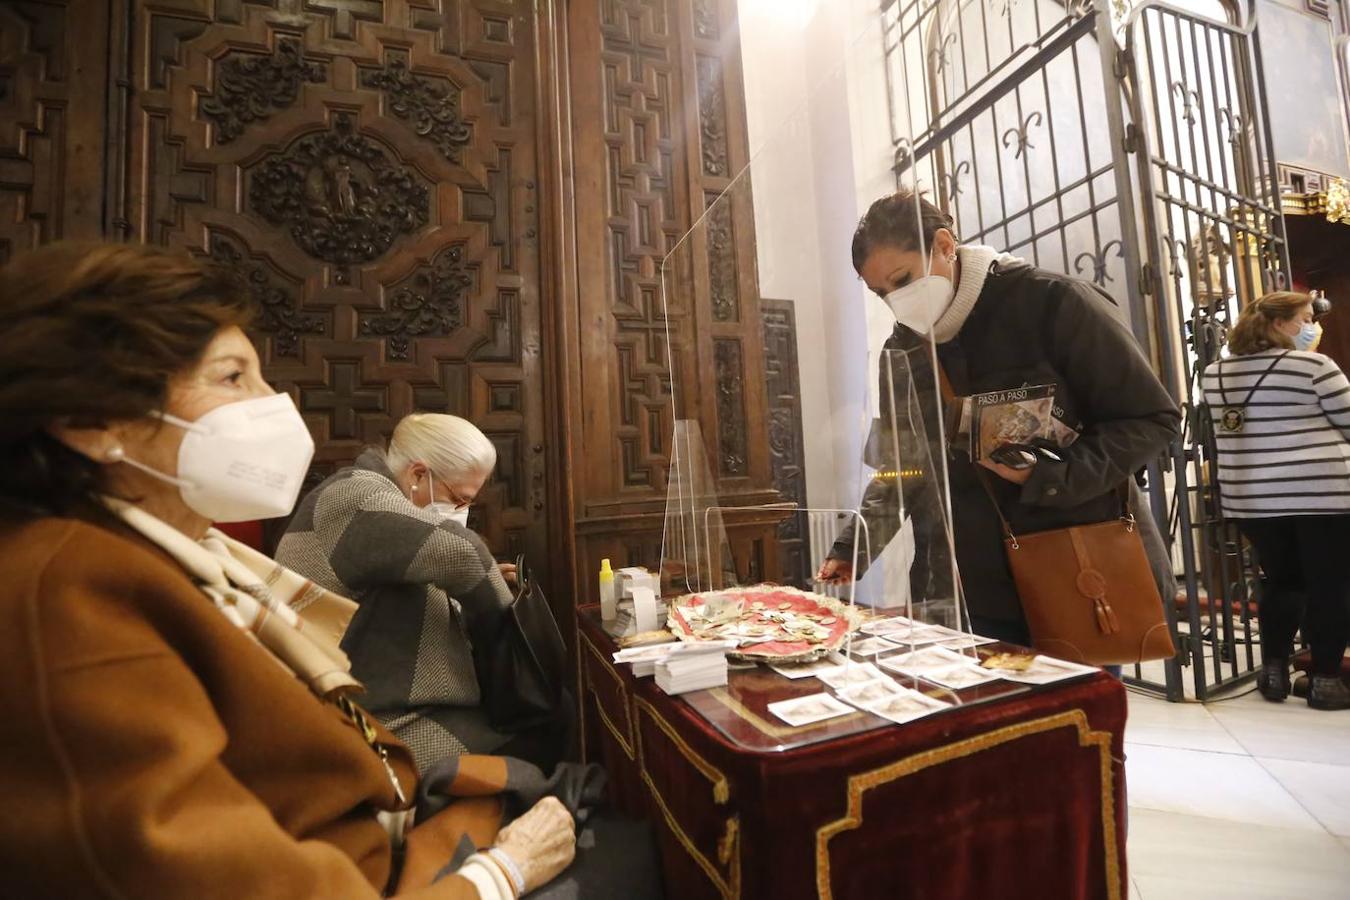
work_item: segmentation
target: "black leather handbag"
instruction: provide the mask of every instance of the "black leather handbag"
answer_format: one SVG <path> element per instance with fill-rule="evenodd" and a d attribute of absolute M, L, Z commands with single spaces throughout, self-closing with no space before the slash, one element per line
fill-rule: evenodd
<path fill-rule="evenodd" d="M 512 602 L 499 619 L 495 640 L 475 641 L 474 656 L 484 708 L 493 727 L 505 732 L 518 732 L 549 723 L 557 718 L 564 696 L 566 673 L 566 649 L 560 630 L 541 587 L 528 574 L 522 557 L 517 560 L 518 585 Z"/>

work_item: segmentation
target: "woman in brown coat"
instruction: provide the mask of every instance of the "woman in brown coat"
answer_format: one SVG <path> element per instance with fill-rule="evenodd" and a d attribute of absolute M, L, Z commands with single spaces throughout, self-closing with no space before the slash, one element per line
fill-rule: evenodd
<path fill-rule="evenodd" d="M 268 388 L 246 335 L 247 302 L 229 278 L 186 257 L 141 246 L 56 245 L 22 257 L 0 273 L 0 633 L 0 846 L 5 846 L 7 896 L 373 898 L 388 890 L 407 897 L 514 897 L 550 879 L 572 859 L 572 817 L 556 799 L 545 799 L 498 834 L 502 813 L 490 783 L 507 769 L 499 758 L 465 759 L 455 781 L 476 796 L 408 831 L 408 813 L 418 785 L 409 753 L 347 698 L 359 689 L 336 643 L 354 607 L 210 529 L 211 522 L 276 516 L 290 511 L 312 452 L 312 443 L 290 399 Z M 462 835 L 480 849 L 447 876 L 451 854 Z M 407 850 L 401 879 L 394 870 L 395 848 Z"/>

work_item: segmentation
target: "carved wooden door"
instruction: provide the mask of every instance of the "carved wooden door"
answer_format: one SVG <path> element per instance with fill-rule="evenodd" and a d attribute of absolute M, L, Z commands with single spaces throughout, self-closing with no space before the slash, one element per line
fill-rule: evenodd
<path fill-rule="evenodd" d="M 98 239 L 103 231 L 105 120 L 109 10 L 106 3 L 11 1 L 0 3 L 0 264 L 16 253 L 59 239 Z"/>
<path fill-rule="evenodd" d="M 496 475 L 471 518 L 498 553 L 528 550 L 535 568 L 546 568 L 544 422 L 541 384 L 533 15 L 526 4 L 484 0 L 138 0 L 131 58 L 136 97 L 130 119 L 129 212 L 135 237 L 211 256 L 241 271 L 263 310 L 256 334 L 268 378 L 294 396 L 317 442 L 314 482 L 351 460 L 367 445 L 383 443 L 398 420 L 411 411 L 447 411 L 470 418 L 490 436 L 500 453 Z"/>

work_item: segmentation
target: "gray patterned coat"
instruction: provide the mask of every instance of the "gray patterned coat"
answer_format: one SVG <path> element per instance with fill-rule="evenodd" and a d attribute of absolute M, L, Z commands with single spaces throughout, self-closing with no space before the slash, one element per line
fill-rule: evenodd
<path fill-rule="evenodd" d="M 449 754 L 493 752 L 509 738 L 491 728 L 483 711 L 463 615 L 496 616 L 510 603 L 511 595 L 492 556 L 478 534 L 415 506 L 399 490 L 380 450 L 368 449 L 349 467 L 336 472 L 302 500 L 277 551 L 277 561 L 325 588 L 358 601 L 359 608 L 341 644 L 351 659 L 354 674 L 368 689 L 360 701 L 411 748 L 422 771 Z"/>

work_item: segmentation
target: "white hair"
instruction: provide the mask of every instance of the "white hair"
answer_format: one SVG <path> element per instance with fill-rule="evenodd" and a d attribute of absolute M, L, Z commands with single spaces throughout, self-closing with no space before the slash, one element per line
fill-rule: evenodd
<path fill-rule="evenodd" d="M 386 460 L 391 471 L 398 477 L 414 462 L 421 462 L 428 466 L 437 477 L 448 480 L 466 476 L 487 475 L 492 471 L 497 459 L 496 449 L 483 432 L 466 419 L 446 414 L 412 414 L 403 418 L 395 428 L 390 440 Z"/>

